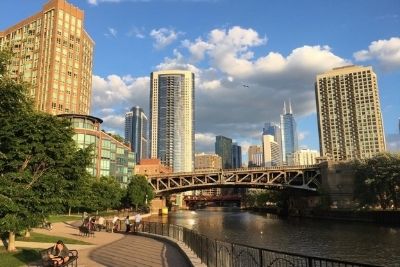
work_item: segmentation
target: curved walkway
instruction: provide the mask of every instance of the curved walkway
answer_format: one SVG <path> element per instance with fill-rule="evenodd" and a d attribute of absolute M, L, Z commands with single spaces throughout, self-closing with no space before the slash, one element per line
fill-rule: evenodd
<path fill-rule="evenodd" d="M 66 237 L 86 241 L 93 245 L 75 245 L 67 244 L 68 248 L 73 249 L 77 249 L 79 253 L 78 267 L 130 266 L 179 267 L 183 267 L 190 266 L 184 255 L 175 247 L 168 243 L 149 238 L 130 234 L 102 232 L 95 232 L 95 237 L 83 237 L 79 236 L 77 227 L 81 222 L 70 223 L 72 222 L 63 222 L 59 223 L 54 223 L 51 231 L 43 229 L 34 229 L 35 232 L 51 235 Z M 31 247 L 36 248 L 40 247 L 38 243 L 34 242 L 29 242 L 29 244 L 20 244 L 16 243 L 17 247 Z M 49 244 L 41 244 L 45 247 L 49 247 Z"/>
<path fill-rule="evenodd" d="M 190 266 L 187 260 L 177 248 L 168 243 L 140 236 L 132 235 L 126 235 L 125 237 L 112 243 L 96 249 L 89 255 L 92 260 L 105 266 L 122 267 L 130 266 L 147 267 L 183 267 Z"/>

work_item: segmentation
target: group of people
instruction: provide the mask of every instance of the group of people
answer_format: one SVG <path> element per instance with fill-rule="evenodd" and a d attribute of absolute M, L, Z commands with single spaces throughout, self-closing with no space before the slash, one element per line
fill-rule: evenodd
<path fill-rule="evenodd" d="M 87 228 L 90 231 L 94 231 L 96 230 L 101 231 L 101 229 L 105 228 L 105 218 L 101 216 L 96 219 L 96 216 L 88 216 L 87 213 L 85 217 L 85 214 L 83 218 L 82 226 Z"/>
<path fill-rule="evenodd" d="M 135 233 L 139 230 L 141 223 L 142 218 L 141 217 L 140 213 L 136 213 L 134 217 L 133 230 Z M 131 224 L 130 220 L 128 215 L 125 220 L 126 232 L 127 233 L 131 231 L 132 222 Z"/>

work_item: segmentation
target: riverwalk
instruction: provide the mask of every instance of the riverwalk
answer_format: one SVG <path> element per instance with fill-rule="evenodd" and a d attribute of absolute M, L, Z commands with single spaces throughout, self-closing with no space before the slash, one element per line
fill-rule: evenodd
<path fill-rule="evenodd" d="M 81 245 L 67 244 L 68 249 L 77 249 L 79 253 L 78 267 L 95 267 L 112 266 L 118 267 L 122 266 L 161 267 L 191 266 L 186 258 L 178 248 L 167 242 L 144 237 L 131 234 L 102 232 L 95 232 L 95 237 L 83 237 L 79 235 L 77 227 L 79 223 L 62 222 L 58 223 L 54 223 L 51 231 L 44 229 L 34 229 L 33 231 L 39 233 L 76 239 L 91 243 L 93 245 Z M 47 248 L 55 244 L 45 243 L 16 241 L 16 247 Z M 28 266 L 38 266 L 38 263 L 33 263 Z"/>

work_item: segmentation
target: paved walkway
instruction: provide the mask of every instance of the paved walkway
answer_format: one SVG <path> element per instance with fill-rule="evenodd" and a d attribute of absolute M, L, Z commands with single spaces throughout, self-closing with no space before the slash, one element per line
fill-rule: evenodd
<path fill-rule="evenodd" d="M 43 229 L 33 229 L 34 232 L 77 239 L 91 243 L 93 245 L 78 245 L 66 244 L 69 249 L 77 249 L 79 253 L 78 266 L 81 267 L 127 266 L 182 267 L 190 266 L 185 258 L 177 248 L 168 243 L 149 238 L 129 234 L 101 232 L 95 232 L 95 237 L 83 237 L 79 236 L 76 226 L 80 224 L 79 222 L 75 223 L 68 223 L 62 222 L 53 224 L 53 229 L 50 231 Z M 46 248 L 53 244 L 32 242 L 23 242 L 17 241 L 15 246 L 20 247 Z"/>

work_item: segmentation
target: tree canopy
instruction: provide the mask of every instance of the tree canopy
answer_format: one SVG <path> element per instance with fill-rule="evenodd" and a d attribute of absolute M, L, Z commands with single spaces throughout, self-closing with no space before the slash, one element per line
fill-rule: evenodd
<path fill-rule="evenodd" d="M 355 189 L 354 193 L 356 200 L 358 200 L 360 207 L 370 207 L 379 206 L 383 209 L 391 208 L 398 209 L 400 205 L 400 154 L 382 153 L 371 158 L 355 162 L 354 165 L 356 170 Z"/>
<path fill-rule="evenodd" d="M 144 207 L 154 198 L 154 193 L 145 176 L 141 175 L 134 175 L 131 179 L 130 183 L 128 185 L 126 193 L 126 198 L 128 202 L 129 205 L 134 206 L 135 206 L 136 209 Z"/>

